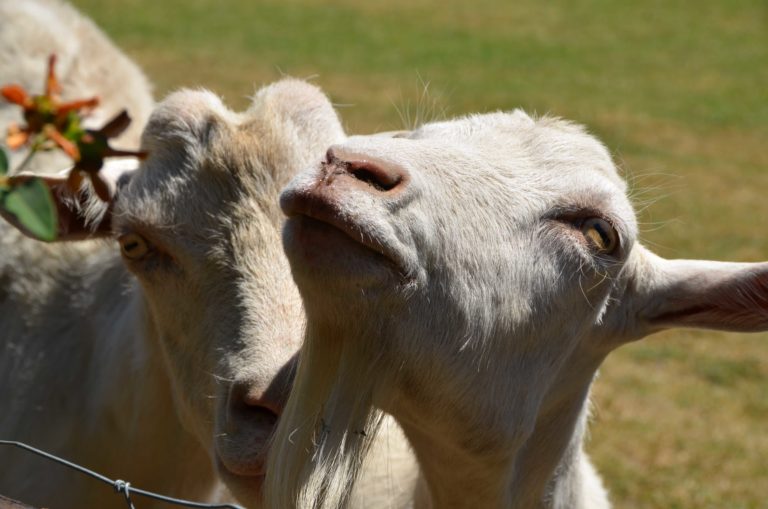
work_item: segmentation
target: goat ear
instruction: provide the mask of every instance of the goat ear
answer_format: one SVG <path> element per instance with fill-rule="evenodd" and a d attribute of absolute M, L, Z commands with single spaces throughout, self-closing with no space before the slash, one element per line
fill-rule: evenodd
<path fill-rule="evenodd" d="M 112 235 L 112 219 L 113 205 L 118 189 L 124 185 L 138 166 L 138 160 L 126 160 L 110 160 L 100 172 L 102 179 L 107 185 L 108 191 L 112 199 L 107 203 L 102 202 L 95 194 L 89 182 L 84 181 L 79 192 L 73 193 L 69 188 L 67 181 L 69 170 L 55 175 L 36 176 L 48 187 L 56 209 L 58 218 L 58 228 L 54 241 L 70 241 L 106 237 Z M 3 218 L 25 235 L 37 240 L 41 240 L 18 222 L 16 218 L 0 209 Z M 32 176 L 22 173 L 12 178 L 22 180 Z"/>
<path fill-rule="evenodd" d="M 319 150 L 321 155 L 329 145 L 341 142 L 346 137 L 337 114 L 327 96 L 318 87 L 300 80 L 287 78 L 262 88 L 255 94 L 253 102 L 246 115 L 251 121 L 262 122 L 266 120 L 274 127 L 279 121 L 287 121 L 290 126 L 290 131 L 298 135 L 303 145 L 314 154 Z"/>
<path fill-rule="evenodd" d="M 768 263 L 733 263 L 693 260 L 665 260 L 645 251 L 642 265 L 644 276 L 635 279 L 632 290 L 635 294 L 638 325 L 648 333 L 668 328 L 681 327 L 701 328 L 743 332 L 755 332 L 768 330 Z"/>
<path fill-rule="evenodd" d="M 172 150 L 177 158 L 180 147 L 184 149 L 182 153 L 192 153 L 200 148 L 209 146 L 212 137 L 220 126 L 236 122 L 237 117 L 224 105 L 219 97 L 210 91 L 182 89 L 171 94 L 155 107 L 142 134 L 142 149 L 156 155 Z"/>

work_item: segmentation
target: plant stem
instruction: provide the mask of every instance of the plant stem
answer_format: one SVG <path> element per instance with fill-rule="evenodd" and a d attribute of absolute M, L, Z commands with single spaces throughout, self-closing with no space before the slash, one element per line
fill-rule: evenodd
<path fill-rule="evenodd" d="M 21 172 L 30 162 L 37 151 L 38 151 L 39 143 L 33 144 L 28 153 L 16 169 L 14 173 Z"/>

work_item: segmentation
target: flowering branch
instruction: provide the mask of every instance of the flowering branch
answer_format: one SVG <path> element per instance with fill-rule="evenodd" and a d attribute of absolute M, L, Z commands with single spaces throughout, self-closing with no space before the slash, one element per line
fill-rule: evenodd
<path fill-rule="evenodd" d="M 73 194 L 78 192 L 85 178 L 89 179 L 96 195 L 104 202 L 111 201 L 108 184 L 98 175 L 107 157 L 126 156 L 145 158 L 146 152 L 125 151 L 112 148 L 108 140 L 122 134 L 132 121 L 125 109 L 99 130 L 85 129 L 82 124 L 83 117 L 100 103 L 97 97 L 65 102 L 61 100 L 61 87 L 55 73 L 56 56 L 50 55 L 43 94 L 31 95 L 19 85 L 13 84 L 0 87 L 0 95 L 8 102 L 18 105 L 23 111 L 24 125 L 12 124 L 8 128 L 5 140 L 7 146 L 12 150 L 28 148 L 27 156 L 17 169 L 16 174 L 26 166 L 38 152 L 58 149 L 64 152 L 74 163 L 67 180 L 67 187 Z M 13 216 L 14 222 L 34 225 L 33 235 L 44 240 L 54 240 L 56 236 L 56 209 L 49 191 L 38 178 L 8 176 L 8 158 L 0 149 L 0 210 Z"/>

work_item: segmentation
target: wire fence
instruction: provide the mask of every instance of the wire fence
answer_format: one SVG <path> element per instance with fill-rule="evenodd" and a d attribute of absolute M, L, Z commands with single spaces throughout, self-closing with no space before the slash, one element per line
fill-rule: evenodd
<path fill-rule="evenodd" d="M 0 440 L 0 445 L 16 447 L 35 454 L 103 482 L 113 486 L 117 495 L 122 494 L 126 502 L 127 506 L 131 509 L 136 509 L 131 497 L 137 495 L 157 500 L 171 504 L 186 507 L 212 509 L 245 509 L 241 506 L 227 503 L 221 504 L 213 504 L 203 503 L 180 499 L 159 494 L 134 487 L 128 482 L 119 479 L 114 480 L 91 470 L 54 455 L 17 441 Z"/>

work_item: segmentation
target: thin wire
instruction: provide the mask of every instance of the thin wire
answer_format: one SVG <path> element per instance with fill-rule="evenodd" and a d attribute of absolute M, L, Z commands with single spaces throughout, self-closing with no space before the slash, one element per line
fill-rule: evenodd
<path fill-rule="evenodd" d="M 128 482 L 121 480 L 113 480 L 105 476 L 69 461 L 33 447 L 21 442 L 15 441 L 0 440 L 0 445 L 5 445 L 14 446 L 33 453 L 55 462 L 63 465 L 108 484 L 114 487 L 117 493 L 123 493 L 129 508 L 135 509 L 134 505 L 131 499 L 131 495 L 139 495 L 172 504 L 188 507 L 210 509 L 244 509 L 243 507 L 235 504 L 209 504 L 196 502 L 170 497 L 133 487 Z"/>
<path fill-rule="evenodd" d="M 130 482 L 125 482 L 121 480 L 116 480 L 114 485 L 116 492 L 120 493 L 122 491 L 124 494 L 129 509 L 136 509 L 130 498 Z"/>

